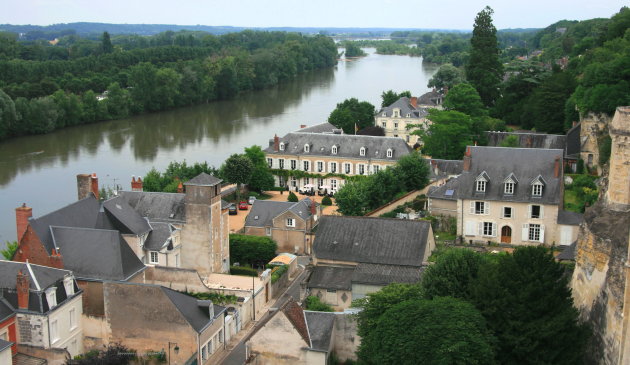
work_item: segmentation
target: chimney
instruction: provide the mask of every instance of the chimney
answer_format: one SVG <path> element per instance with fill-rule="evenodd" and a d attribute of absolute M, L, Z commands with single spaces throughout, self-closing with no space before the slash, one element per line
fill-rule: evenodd
<path fill-rule="evenodd" d="M 470 146 L 468 146 L 463 160 L 463 170 L 466 171 L 470 171 L 471 163 L 471 153 Z"/>
<path fill-rule="evenodd" d="M 303 124 L 301 126 L 300 124 L 300 129 L 306 128 L 307 126 Z"/>
<path fill-rule="evenodd" d="M 142 192 L 143 190 L 143 182 L 140 176 L 136 181 L 135 176 L 132 176 L 131 186 L 131 190 L 133 191 L 137 191 Z"/>
<path fill-rule="evenodd" d="M 317 212 L 316 208 L 316 204 L 315 201 L 311 201 L 310 210 L 311 215 L 315 216 Z"/>
<path fill-rule="evenodd" d="M 279 137 L 276 135 L 274 135 L 274 151 L 277 152 L 279 151 Z"/>
<path fill-rule="evenodd" d="M 410 103 L 413 107 L 415 110 L 417 107 L 417 97 L 411 97 L 410 99 Z"/>
<path fill-rule="evenodd" d="M 177 188 L 177 193 L 183 193 L 184 191 L 183 185 L 181 181 L 180 181 Z"/>
<path fill-rule="evenodd" d="M 555 178 L 559 178 L 560 176 L 560 167 L 561 169 L 560 162 L 560 158 L 558 155 L 555 159 L 554 168 L 554 176 Z"/>
<path fill-rule="evenodd" d="M 57 250 L 58 249 L 53 248 L 52 253 L 50 257 L 50 266 L 59 269 L 63 269 L 64 267 L 63 263 L 63 259 L 61 255 Z"/>
<path fill-rule="evenodd" d="M 32 215 L 32 208 L 28 207 L 23 202 L 22 206 L 15 209 L 16 213 L 16 220 L 17 238 L 18 243 L 26 231 L 28 224 L 28 220 Z"/>
<path fill-rule="evenodd" d="M 28 274 L 23 274 L 21 269 L 17 274 L 16 281 L 16 287 L 18 299 L 18 309 L 28 309 L 29 305 L 29 290 L 30 286 Z"/>
<path fill-rule="evenodd" d="M 86 198 L 91 190 L 90 183 L 90 175 L 88 174 L 78 174 L 77 177 L 78 201 L 83 199 Z"/>
<path fill-rule="evenodd" d="M 99 194 L 98 179 L 96 175 L 96 173 L 92 173 L 91 178 L 91 191 L 98 200 L 99 198 Z"/>
<path fill-rule="evenodd" d="M 431 164 L 434 170 L 434 174 L 437 175 L 439 174 L 439 169 L 436 161 L 432 160 L 431 159 Z"/>

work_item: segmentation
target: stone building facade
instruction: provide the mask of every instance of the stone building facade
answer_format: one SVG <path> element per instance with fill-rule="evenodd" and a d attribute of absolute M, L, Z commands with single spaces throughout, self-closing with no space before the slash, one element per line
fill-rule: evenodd
<path fill-rule="evenodd" d="M 421 126 L 424 130 L 428 129 L 431 122 L 427 119 L 428 112 L 428 108 L 419 106 L 417 97 L 402 97 L 391 105 L 383 108 L 375 115 L 375 125 L 384 128 L 385 136 L 390 137 L 402 138 L 407 143 L 411 146 L 422 146 L 422 141 L 420 136 L 411 134 L 418 129 L 418 127 L 410 128 L 411 125 Z"/>

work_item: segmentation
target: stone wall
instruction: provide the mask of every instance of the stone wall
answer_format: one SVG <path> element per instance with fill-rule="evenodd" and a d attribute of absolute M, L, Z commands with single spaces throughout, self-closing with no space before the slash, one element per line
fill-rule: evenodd
<path fill-rule="evenodd" d="M 190 269 L 168 267 L 158 266 L 153 267 L 148 267 L 142 274 L 135 277 L 131 281 L 133 282 L 160 285 L 179 291 L 190 292 L 210 292 L 211 290 L 206 286 L 204 284 L 197 271 Z"/>
<path fill-rule="evenodd" d="M 611 117 L 606 114 L 600 114 L 590 113 L 581 119 L 580 142 L 580 158 L 584 161 L 585 165 L 591 167 L 599 164 L 599 145 L 598 140 L 606 131 L 607 127 L 611 121 Z M 598 173 L 601 173 L 601 167 L 598 165 Z"/>
<path fill-rule="evenodd" d="M 356 316 L 352 314 L 342 313 L 335 313 L 334 329 L 332 341 L 333 343 L 333 352 L 338 360 L 341 362 L 348 360 L 356 361 L 357 359 L 356 353 L 361 340 L 357 333 L 357 325 Z"/>
<path fill-rule="evenodd" d="M 68 358 L 70 358 L 70 355 L 67 350 L 63 349 L 53 348 L 49 348 L 47 349 L 42 347 L 26 345 L 22 344 L 18 344 L 18 352 L 34 357 L 46 359 L 46 365 L 65 365 Z"/>

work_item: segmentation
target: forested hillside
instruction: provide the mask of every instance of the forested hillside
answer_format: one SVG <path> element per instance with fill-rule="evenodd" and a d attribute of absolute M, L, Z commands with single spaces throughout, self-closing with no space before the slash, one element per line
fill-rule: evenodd
<path fill-rule="evenodd" d="M 150 37 L 131 35 L 112 37 L 105 32 L 98 42 L 72 35 L 64 36 L 55 44 L 40 41 L 26 42 L 18 41 L 16 33 L 0 33 L 0 139 L 27 134 L 47 133 L 58 128 L 102 120 L 123 118 L 130 115 L 231 98 L 245 90 L 265 88 L 309 70 L 333 66 L 336 62 L 337 49 L 332 39 L 321 35 L 307 36 L 295 33 L 245 31 L 217 36 L 205 33 L 167 32 Z"/>

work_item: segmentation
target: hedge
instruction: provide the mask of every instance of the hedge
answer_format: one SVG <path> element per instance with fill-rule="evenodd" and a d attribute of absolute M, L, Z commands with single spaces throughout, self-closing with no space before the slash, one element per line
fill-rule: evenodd
<path fill-rule="evenodd" d="M 230 274 L 233 275 L 240 275 L 256 277 L 258 276 L 258 271 L 255 269 L 248 267 L 234 266 L 230 266 Z"/>
<path fill-rule="evenodd" d="M 262 236 L 256 236 L 237 234 L 229 234 L 230 248 L 230 261 L 232 265 L 237 262 L 242 266 L 251 266 L 262 267 L 276 256 L 277 243 L 270 238 Z"/>

